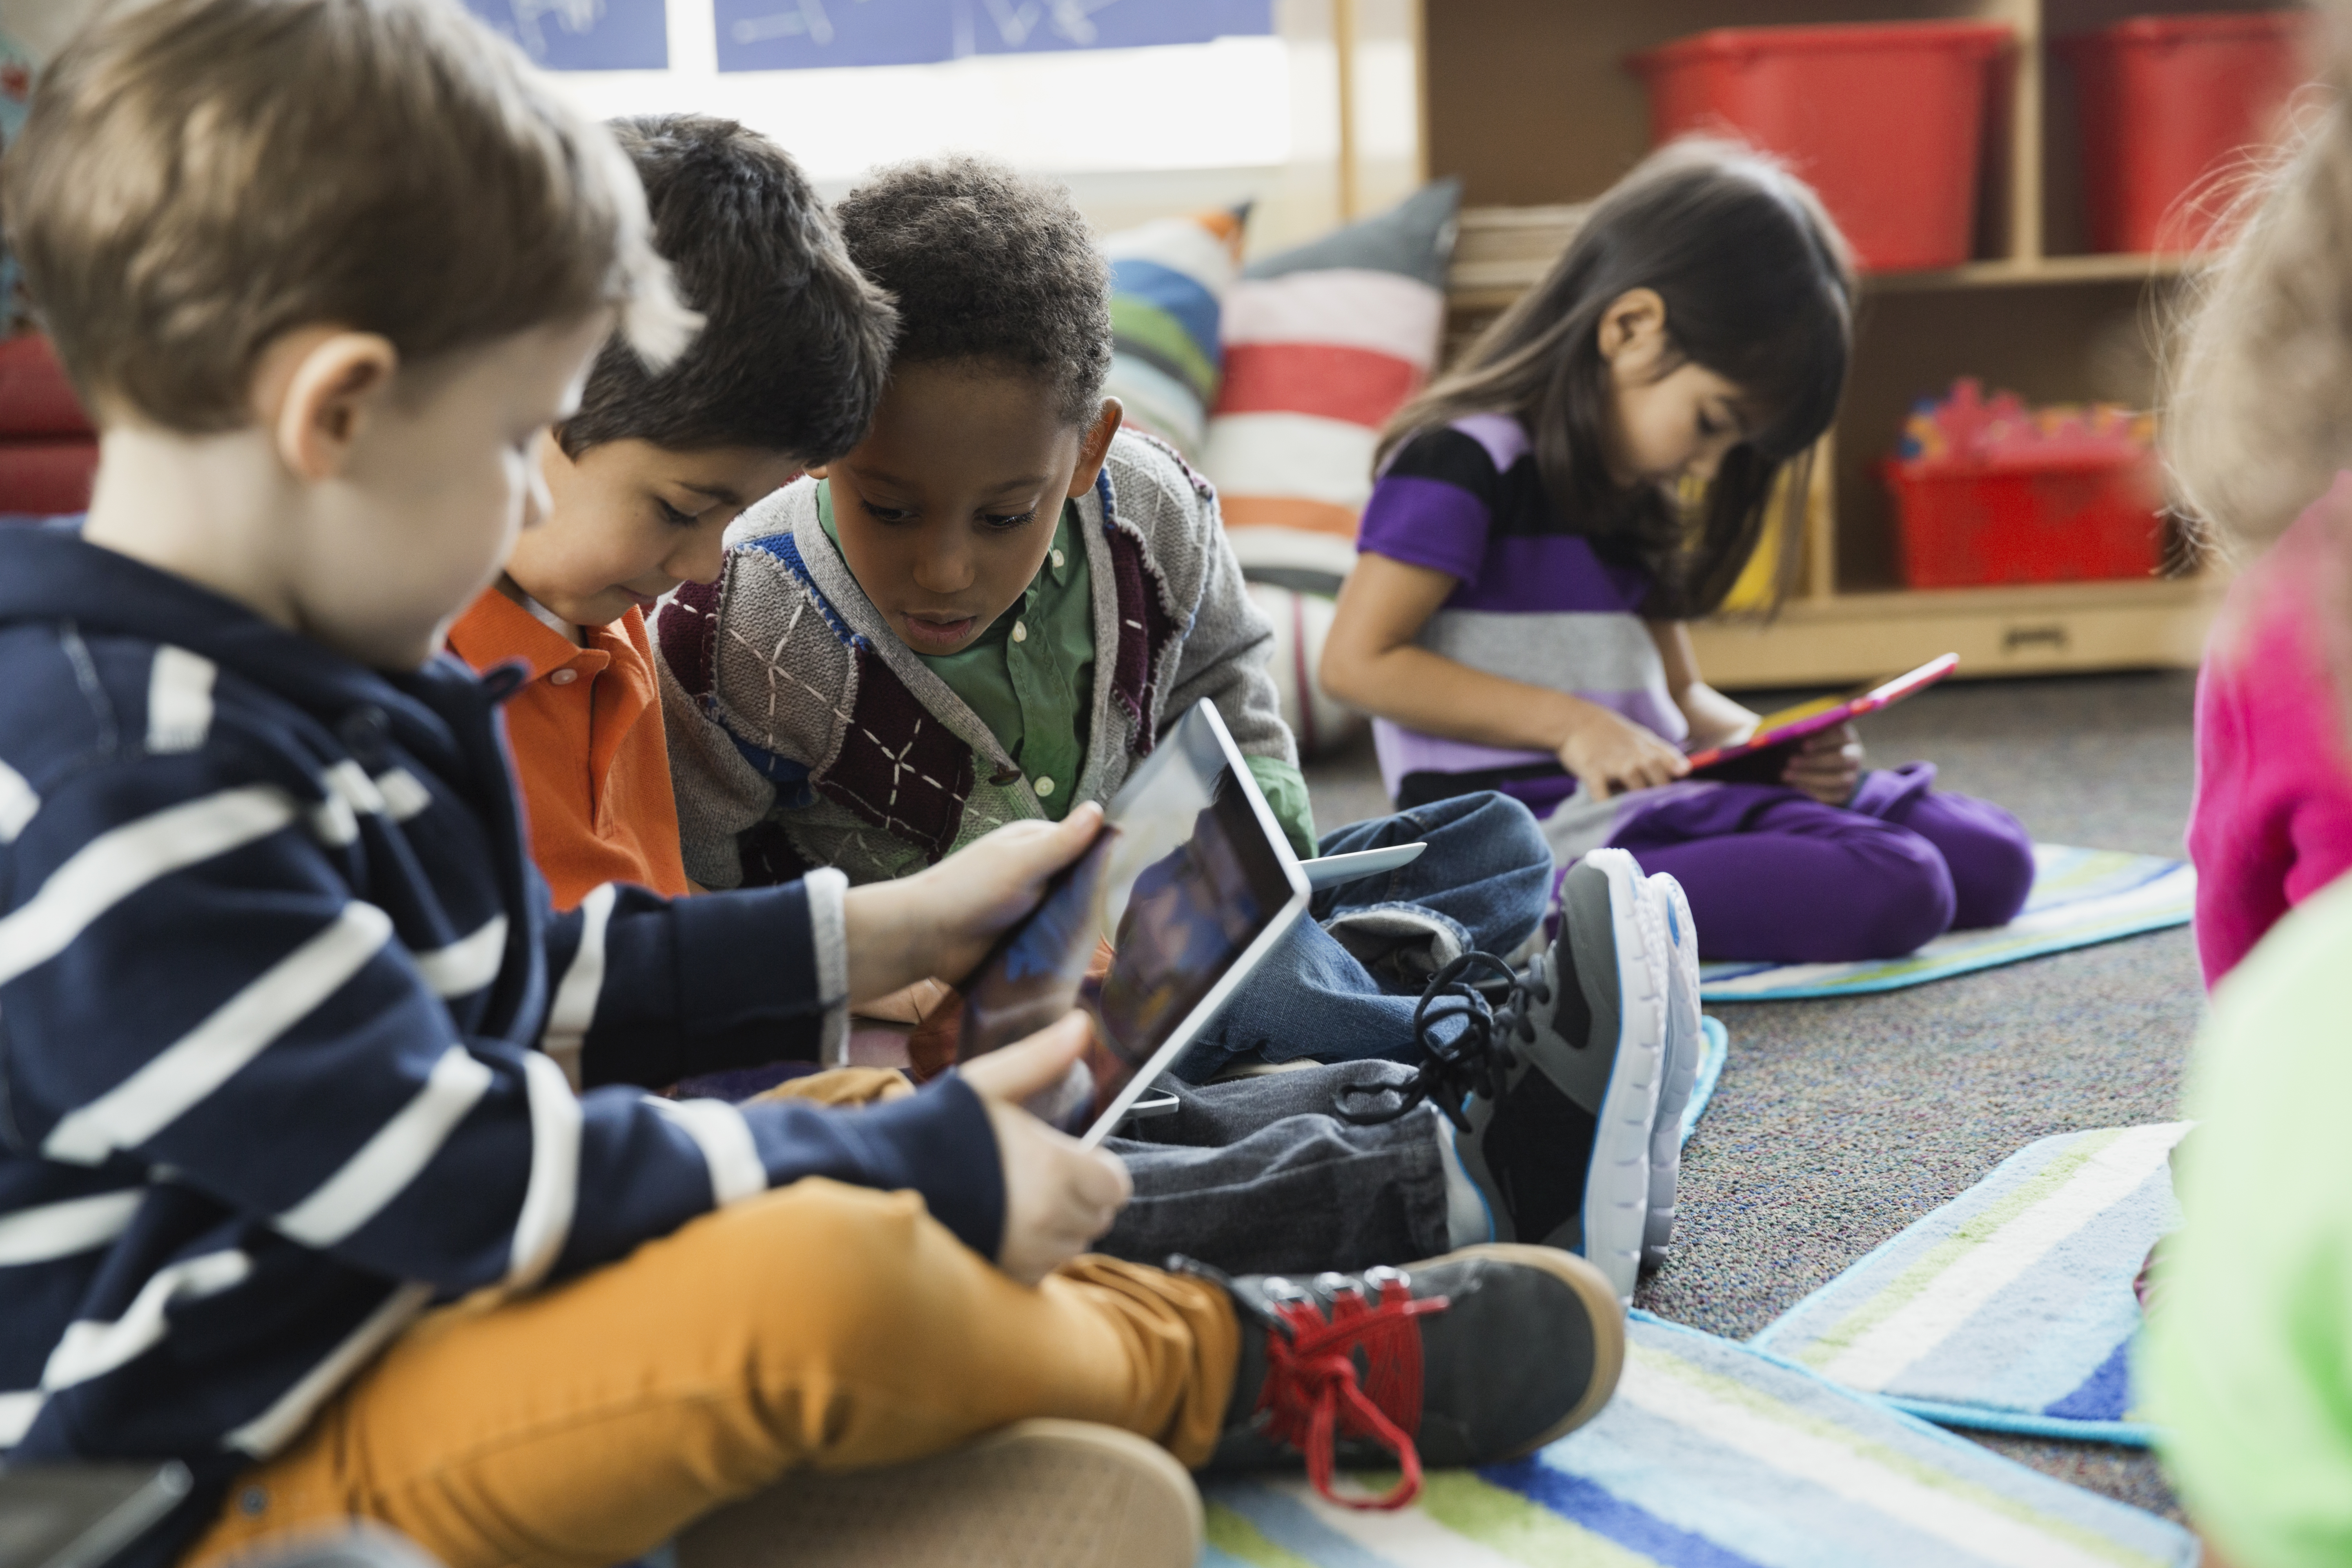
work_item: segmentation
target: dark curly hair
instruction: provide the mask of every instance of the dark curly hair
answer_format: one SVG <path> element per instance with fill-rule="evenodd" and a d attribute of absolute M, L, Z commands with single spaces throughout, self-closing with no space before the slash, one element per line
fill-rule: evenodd
<path fill-rule="evenodd" d="M 1083 426 L 1096 420 L 1112 353 L 1108 265 L 1063 185 L 1023 176 L 996 161 L 958 156 L 901 163 L 878 171 L 842 201 L 835 211 L 850 255 L 866 275 L 895 297 L 900 319 L 894 359 L 906 364 L 977 359 L 1041 374 L 1055 384 L 1064 418 Z"/>
<path fill-rule="evenodd" d="M 692 346 L 663 373 L 654 374 L 617 337 L 600 353 L 584 389 L 582 408 L 556 434 L 569 456 L 618 439 L 637 438 L 675 451 L 751 446 L 818 464 L 840 457 L 862 439 L 886 381 L 895 316 L 888 300 L 852 263 L 834 222 L 798 166 L 782 149 L 731 120 L 677 114 L 615 121 L 611 127 L 642 178 L 654 226 L 656 248 L 669 261 L 680 293 L 707 321 Z"/>

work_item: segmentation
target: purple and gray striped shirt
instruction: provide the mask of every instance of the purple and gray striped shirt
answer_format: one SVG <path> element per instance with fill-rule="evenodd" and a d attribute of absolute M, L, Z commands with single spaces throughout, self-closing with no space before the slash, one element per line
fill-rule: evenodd
<path fill-rule="evenodd" d="M 1559 520 L 1544 490 L 1525 426 L 1510 416 L 1480 414 L 1416 436 L 1402 447 L 1379 479 L 1361 520 L 1359 548 L 1406 563 L 1445 573 L 1460 584 L 1419 633 L 1420 645 L 1464 665 L 1592 700 L 1679 744 L 1688 727 L 1670 694 L 1658 649 L 1638 611 L 1651 581 L 1640 567 L 1607 562 Z M 1441 737 L 1376 719 L 1374 738 L 1385 784 L 1393 796 L 1408 774 L 1488 773 L 1557 764 L 1551 752 L 1496 748 Z M 1565 774 L 1511 791 L 1542 810 L 1573 792 Z"/>

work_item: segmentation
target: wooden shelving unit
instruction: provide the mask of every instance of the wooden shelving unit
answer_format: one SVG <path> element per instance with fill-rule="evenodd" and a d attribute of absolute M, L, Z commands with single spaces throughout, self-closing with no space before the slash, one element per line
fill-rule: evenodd
<path fill-rule="evenodd" d="M 1543 274 L 1591 200 L 1648 151 L 1647 100 L 1622 62 L 1633 52 L 1714 26 L 1980 17 L 2007 23 L 2017 37 L 1990 125 L 1974 259 L 1956 268 L 1866 278 L 1850 389 L 1831 446 L 1835 457 L 1808 513 L 1808 566 L 1802 589 L 1769 625 L 1724 620 L 1696 629 L 1709 679 L 1732 688 L 1857 680 L 1954 648 L 1969 676 L 2194 665 L 2223 584 L 2214 576 L 1916 592 L 1902 587 L 1890 542 L 1890 510 L 1876 471 L 1913 402 L 1967 374 L 2042 403 L 2106 399 L 2146 407 L 2156 395 L 2155 346 L 2189 258 L 2086 254 L 2071 83 L 2049 66 L 2046 42 L 2148 11 L 2261 7 L 2276 0 L 1444 0 L 1421 6 L 1417 43 L 1428 173 L 1464 177 L 1466 206 L 1449 288 L 1449 343 L 1454 349 Z"/>

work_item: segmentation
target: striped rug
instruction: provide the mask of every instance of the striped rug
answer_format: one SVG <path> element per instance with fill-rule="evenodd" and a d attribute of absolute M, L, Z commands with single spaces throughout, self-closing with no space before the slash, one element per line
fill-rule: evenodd
<path fill-rule="evenodd" d="M 2132 1418 L 2127 1359 L 2141 1317 L 2131 1284 L 2153 1243 L 2179 1222 L 2170 1183 L 2169 1154 L 2189 1123 L 2081 1131 L 2039 1140 L 2005 1161 L 1973 1189 L 1912 1225 L 1783 1315 L 1751 1343 L 1811 1368 L 1833 1381 L 1950 1425 L 2145 1446 L 2151 1431 Z"/>
<path fill-rule="evenodd" d="M 1893 990 L 2189 922 L 2192 912 L 2195 872 L 2184 862 L 2158 857 L 2038 844 L 2036 880 L 2023 912 L 2004 927 L 1948 933 L 1902 959 L 1830 964 L 1708 963 L 1702 968 L 1702 996 L 1708 1002 L 1783 1000 L 1839 996 Z"/>
<path fill-rule="evenodd" d="M 1695 1073 L 1693 1087 L 1684 1111 L 1679 1137 L 1685 1145 L 1716 1090 L 1727 1058 L 1727 1030 L 1720 1021 L 1711 1016 L 1701 1017 L 1703 1040 L 1701 1058 Z"/>
<path fill-rule="evenodd" d="M 1217 1478 L 1203 1488 L 1210 1512 L 1203 1568 L 1637 1568 L 1648 1563 L 1685 1568 L 1948 1568 L 1995 1563 L 2033 1568 L 2144 1568 L 2196 1562 L 2194 1542 L 2171 1523 L 2048 1478 L 1750 1348 L 1635 1313 L 1626 1369 L 1614 1401 L 1593 1424 L 1528 1459 L 1479 1470 L 1433 1473 L 1415 1506 L 1393 1514 L 1340 1510 L 1316 1498 L 1302 1478 Z"/>

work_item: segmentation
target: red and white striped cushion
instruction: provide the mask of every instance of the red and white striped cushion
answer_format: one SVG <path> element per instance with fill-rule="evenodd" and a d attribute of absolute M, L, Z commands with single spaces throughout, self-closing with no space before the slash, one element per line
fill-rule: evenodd
<path fill-rule="evenodd" d="M 1439 348 L 1444 314 L 1444 273 L 1451 254 L 1459 183 L 1448 180 L 1425 187 L 1399 206 L 1298 249 L 1252 265 L 1225 296 L 1223 321 L 1224 376 L 1202 451 L 1202 467 L 1218 486 L 1226 524 L 1245 568 L 1257 560 L 1288 569 L 1311 562 L 1341 577 L 1352 563 L 1358 515 L 1370 490 L 1373 450 L 1382 424 L 1431 375 Z"/>

